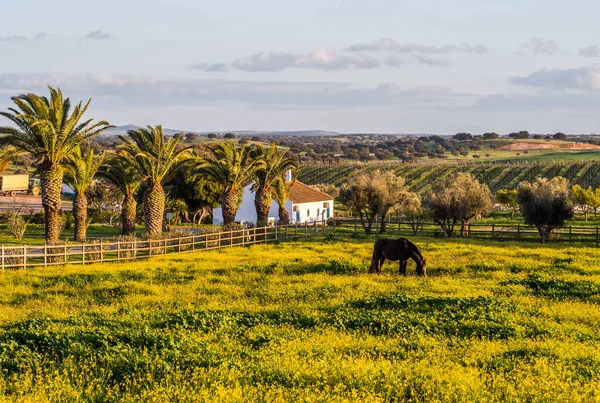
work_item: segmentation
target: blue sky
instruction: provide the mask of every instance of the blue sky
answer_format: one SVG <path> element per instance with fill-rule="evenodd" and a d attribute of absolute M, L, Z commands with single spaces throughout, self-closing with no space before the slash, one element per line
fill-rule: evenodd
<path fill-rule="evenodd" d="M 4 19 L 0 31 L 0 109 L 10 105 L 10 96 L 26 91 L 43 92 L 46 85 L 60 86 L 67 95 L 77 99 L 93 97 L 91 114 L 115 124 L 162 124 L 167 127 L 194 130 L 287 130 L 322 129 L 349 132 L 399 132 L 442 133 L 528 130 L 534 132 L 600 133 L 597 107 L 600 103 L 600 27 L 597 23 L 600 3 L 593 1 L 515 0 L 329 1 L 166 1 L 110 0 L 90 2 L 64 0 L 17 2 L 0 1 Z"/>

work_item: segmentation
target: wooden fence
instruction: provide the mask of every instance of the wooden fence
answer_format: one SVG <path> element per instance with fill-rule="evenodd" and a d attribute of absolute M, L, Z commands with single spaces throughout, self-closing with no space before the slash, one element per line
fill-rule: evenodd
<path fill-rule="evenodd" d="M 302 224 L 270 226 L 201 234 L 192 234 L 180 237 L 149 240 L 138 239 L 115 241 L 99 241 L 88 243 L 66 243 L 61 245 L 19 246 L 0 246 L 0 260 L 2 269 L 71 264 L 87 264 L 100 262 L 129 261 L 167 254 L 219 249 L 237 246 L 245 246 L 305 238 L 330 234 L 365 234 L 359 219 L 337 217 L 326 221 Z M 472 223 L 464 234 L 469 238 L 499 241 L 529 241 L 540 242 L 538 231 L 533 227 L 517 224 L 486 224 Z M 569 226 L 555 230 L 549 242 L 579 242 L 600 245 L 600 234 L 598 226 Z M 398 236 L 423 236 L 444 237 L 440 226 L 431 222 L 423 222 L 414 231 L 410 223 L 394 220 L 386 221 L 386 233 L 379 236 L 393 237 Z M 372 229 L 372 234 L 377 234 L 381 226 L 381 222 L 376 222 Z M 458 226 L 454 235 L 458 236 L 460 228 Z"/>
<path fill-rule="evenodd" d="M 521 224 L 510 224 L 480 223 L 474 222 L 467 227 L 464 235 L 469 238 L 503 241 L 527 241 L 540 242 L 540 235 L 535 227 Z M 594 244 L 599 247 L 600 241 L 600 226 L 566 226 L 554 230 L 548 242 L 577 242 Z M 389 220 L 386 224 L 386 231 L 384 236 L 388 237 L 401 236 L 425 236 L 444 237 L 444 233 L 438 224 L 431 222 L 420 223 L 415 230 L 407 221 Z M 336 231 L 340 233 L 365 233 L 358 218 L 337 218 L 336 223 Z M 371 233 L 377 234 L 381 226 L 381 222 L 374 222 Z M 455 227 L 454 236 L 460 236 L 460 224 Z"/>
<path fill-rule="evenodd" d="M 180 237 L 149 240 L 138 239 L 115 241 L 100 241 L 89 243 L 66 243 L 61 245 L 17 246 L 0 246 L 1 269 L 72 264 L 85 264 L 101 262 L 130 261 L 166 254 L 218 249 L 237 246 L 244 246 L 304 238 L 325 234 L 327 230 L 326 222 L 314 222 L 306 224 L 261 227 L 202 234 L 192 234 Z"/>

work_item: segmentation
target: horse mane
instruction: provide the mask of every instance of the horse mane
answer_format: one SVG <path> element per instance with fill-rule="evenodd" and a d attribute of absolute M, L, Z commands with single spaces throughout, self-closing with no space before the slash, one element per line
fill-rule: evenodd
<path fill-rule="evenodd" d="M 416 245 L 409 240 L 405 238 L 405 242 L 412 248 L 422 261 L 424 259 L 420 251 Z"/>

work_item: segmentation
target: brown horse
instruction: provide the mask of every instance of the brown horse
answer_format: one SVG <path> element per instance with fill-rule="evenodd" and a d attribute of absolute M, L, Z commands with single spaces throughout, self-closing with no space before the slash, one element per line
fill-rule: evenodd
<path fill-rule="evenodd" d="M 426 276 L 426 260 L 421 254 L 418 248 L 406 238 L 400 238 L 396 239 L 380 239 L 375 242 L 372 262 L 368 273 L 381 273 L 381 268 L 386 260 L 395 261 L 400 261 L 399 266 L 399 270 L 401 274 L 406 275 L 406 270 L 408 259 L 414 260 L 417 266 L 416 271 L 418 276 Z"/>

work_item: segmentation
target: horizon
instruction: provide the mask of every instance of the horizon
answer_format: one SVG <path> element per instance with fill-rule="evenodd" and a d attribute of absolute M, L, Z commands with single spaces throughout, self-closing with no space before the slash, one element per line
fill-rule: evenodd
<path fill-rule="evenodd" d="M 0 67 L 0 110 L 11 106 L 10 97 L 23 92 L 47 93 L 46 85 L 59 87 L 73 100 L 93 99 L 89 114 L 118 126 L 132 121 L 168 127 L 187 127 L 202 132 L 225 131 L 223 127 L 243 127 L 245 131 L 289 131 L 322 130 L 343 133 L 438 134 L 529 131 L 533 133 L 600 133 L 594 105 L 600 100 L 600 42 L 595 17 L 600 4 L 575 0 L 567 10 L 556 2 L 506 0 L 502 2 L 446 1 L 427 0 L 414 5 L 380 1 L 307 1 L 298 6 L 270 0 L 219 4 L 176 0 L 167 6 L 134 0 L 126 3 L 111 0 L 96 4 L 83 4 L 69 0 L 58 0 L 51 4 L 41 3 L 32 11 L 27 4 L 5 3 L 6 21 L 0 28 L 0 53 L 7 56 Z M 66 8 L 72 17 L 69 24 L 57 25 L 53 22 L 62 19 Z"/>

